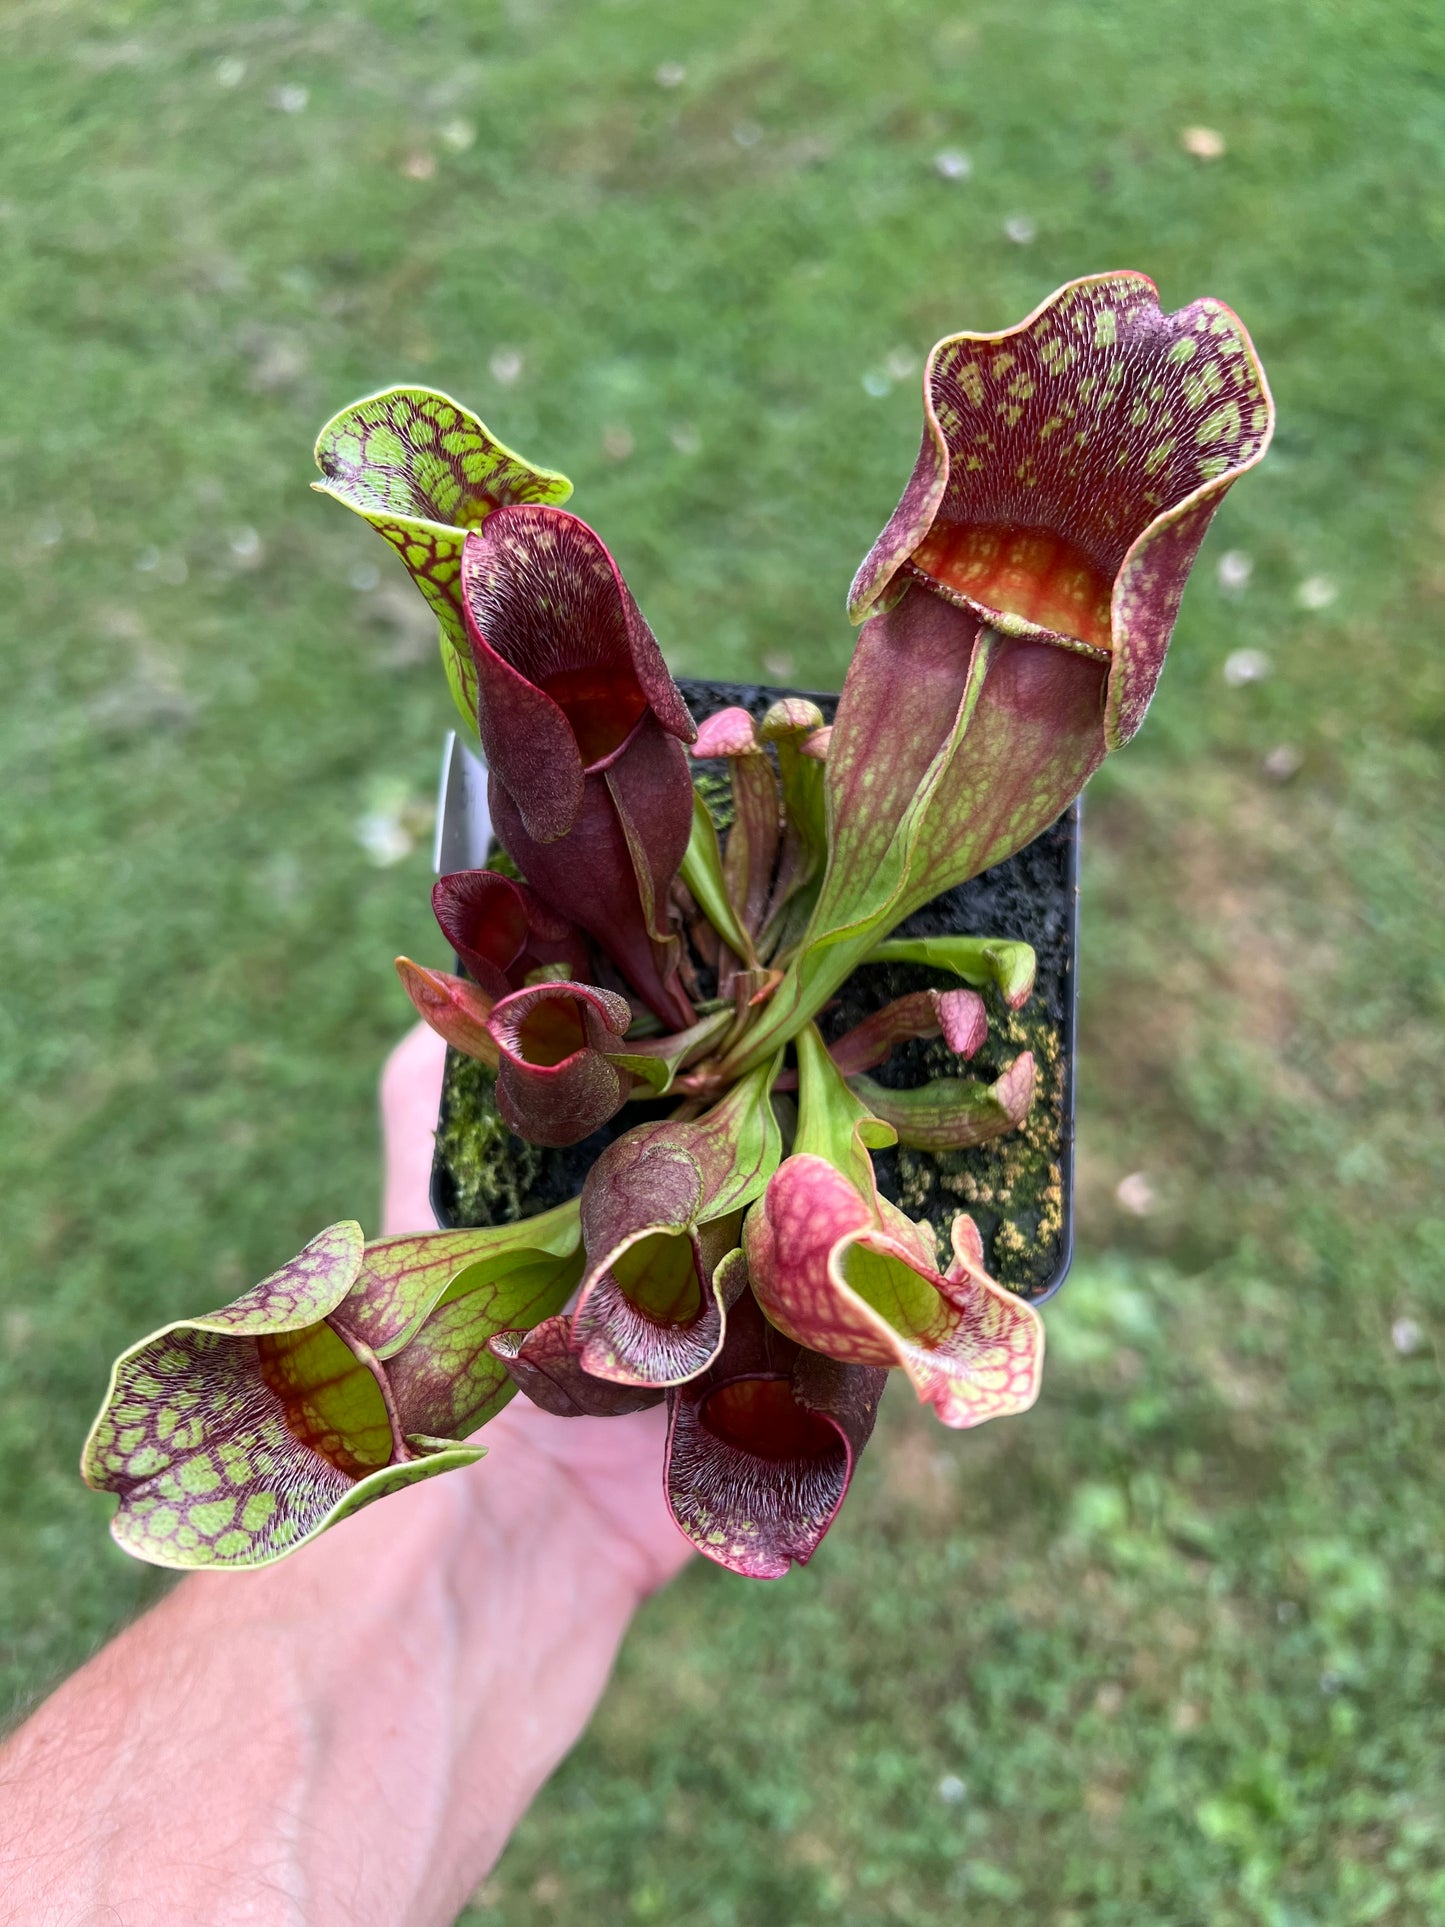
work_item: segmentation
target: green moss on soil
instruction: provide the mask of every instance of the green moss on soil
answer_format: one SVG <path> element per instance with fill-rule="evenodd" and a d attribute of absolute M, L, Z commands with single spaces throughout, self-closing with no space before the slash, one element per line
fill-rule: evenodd
<path fill-rule="evenodd" d="M 480 1226 L 514 1221 L 525 1214 L 526 1201 L 541 1175 L 545 1152 L 514 1135 L 502 1121 L 495 1107 L 495 1073 L 479 1062 L 449 1050 L 437 1142 L 439 1160 L 448 1175 L 452 1189 L 452 1218 L 455 1223 Z"/>

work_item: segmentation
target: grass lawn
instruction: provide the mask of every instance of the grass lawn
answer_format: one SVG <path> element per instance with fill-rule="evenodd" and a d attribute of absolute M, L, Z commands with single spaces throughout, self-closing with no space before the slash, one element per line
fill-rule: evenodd
<path fill-rule="evenodd" d="M 930 1425 L 895 1391 L 846 1513 L 809 1570 L 768 1588 L 698 1567 L 641 1616 L 602 1714 L 464 1918 L 469 1927 L 589 1920 L 713 1927 L 978 1921 L 1066 1927 L 1413 1927 L 1445 1918 L 1440 1178 L 1442 609 L 1445 605 L 1445 20 L 1423 0 L 1035 0 L 697 0 L 685 10 L 626 0 L 352 0 L 11 0 L 0 19 L 0 340 L 4 461 L 0 1198 L 0 1670 L 18 1709 L 158 1590 L 113 1548 L 74 1462 L 115 1350 L 164 1319 L 224 1301 L 342 1214 L 375 1223 L 374 1069 L 408 1014 L 389 959 L 442 956 L 427 904 L 430 794 L 449 705 L 419 599 L 367 529 L 307 491 L 314 429 L 353 394 L 402 378 L 451 389 L 517 448 L 572 475 L 679 672 L 837 684 L 850 647 L 843 591 L 913 463 L 922 353 L 946 330 L 1006 326 L 1067 277 L 1106 266 L 1147 269 L 1171 306 L 1213 292 L 1240 309 L 1272 375 L 1282 420 L 1274 454 L 1230 495 L 1200 562 L 1147 730 L 1095 780 L 1087 809 L 1080 1257 L 1049 1319 L 1051 1371 L 1032 1417 L 961 1437 Z M 1185 151 L 1182 129 L 1223 135 L 1217 159 Z"/>

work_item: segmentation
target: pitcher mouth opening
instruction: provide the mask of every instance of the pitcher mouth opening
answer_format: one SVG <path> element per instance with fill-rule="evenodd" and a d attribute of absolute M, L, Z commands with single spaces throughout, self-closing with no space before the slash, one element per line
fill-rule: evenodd
<path fill-rule="evenodd" d="M 700 1407 L 699 1418 L 703 1428 L 722 1443 L 772 1463 L 824 1460 L 836 1456 L 843 1447 L 839 1432 L 830 1421 L 800 1405 L 794 1397 L 789 1379 L 779 1374 L 737 1378 L 710 1391 Z"/>
<path fill-rule="evenodd" d="M 534 1004 L 517 1028 L 511 1053 L 531 1069 L 554 1069 L 562 1067 L 588 1047 L 589 1042 L 583 1017 L 576 1000 L 549 997 Z"/>
<path fill-rule="evenodd" d="M 1003 634 L 1045 641 L 1105 660 L 1112 654 L 1112 578 L 1078 545 L 1048 529 L 1012 524 L 993 526 L 965 524 L 935 528 L 927 534 L 907 562 L 908 572 L 947 600 L 975 614 Z"/>
<path fill-rule="evenodd" d="M 665 1232 L 651 1232 L 631 1244 L 609 1266 L 611 1276 L 634 1309 L 662 1328 L 693 1326 L 705 1308 L 691 1237 Z"/>
<path fill-rule="evenodd" d="M 648 707 L 645 695 L 632 675 L 609 664 L 561 671 L 546 678 L 539 686 L 561 708 L 573 732 L 584 769 L 590 774 L 610 763 L 627 746 Z"/>

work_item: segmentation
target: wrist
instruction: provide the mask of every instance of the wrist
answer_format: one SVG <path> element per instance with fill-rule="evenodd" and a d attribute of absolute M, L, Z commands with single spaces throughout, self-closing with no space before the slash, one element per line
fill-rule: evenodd
<path fill-rule="evenodd" d="M 522 1413 L 519 1424 L 498 1423 L 492 1453 L 478 1468 L 415 1489 L 398 1520 L 396 1499 L 367 1511 L 297 1559 L 263 1576 L 270 1597 L 245 1600 L 246 1582 L 219 1581 L 241 1638 L 258 1617 L 283 1629 L 282 1664 L 301 1729 L 290 1751 L 308 1763 L 289 1808 L 305 1816 L 296 1831 L 310 1902 L 305 1927 L 444 1927 L 490 1870 L 520 1816 L 582 1731 L 605 1685 L 619 1644 L 648 1584 L 644 1570 L 575 1484 L 566 1467 L 536 1449 Z M 385 1780 L 386 1828 L 378 1835 L 374 1779 Z"/>
<path fill-rule="evenodd" d="M 301 1927 L 446 1927 L 497 1858 L 514 1823 L 587 1722 L 634 1608 L 649 1585 L 645 1571 L 567 1471 L 507 1416 L 495 1429 L 495 1452 L 477 1468 L 424 1484 L 365 1511 L 290 1560 L 258 1574 L 193 1576 L 66 1684 L 9 1745 L 0 1772 L 15 1803 L 15 1879 L 38 1923 L 109 1907 L 140 1927 L 253 1916 Z M 77 1746 L 92 1764 L 77 1781 Z"/>

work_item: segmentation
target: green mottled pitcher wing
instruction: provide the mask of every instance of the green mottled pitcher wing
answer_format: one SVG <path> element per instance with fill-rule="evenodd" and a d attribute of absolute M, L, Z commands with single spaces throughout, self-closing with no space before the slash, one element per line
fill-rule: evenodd
<path fill-rule="evenodd" d="M 479 527 L 496 507 L 516 503 L 562 503 L 573 490 L 566 476 L 534 466 L 498 441 L 480 420 L 443 393 L 400 386 L 368 397 L 341 411 L 320 431 L 314 456 L 327 480 L 314 486 L 363 516 L 397 551 L 439 620 L 444 667 L 458 708 L 475 728 L 477 687 L 461 611 L 459 579 L 462 547 L 467 531 Z"/>
<path fill-rule="evenodd" d="M 467 1268 L 525 1247 L 567 1253 L 576 1247 L 578 1235 L 575 1201 L 538 1219 L 503 1226 L 426 1232 L 377 1241 L 365 1247 L 355 1287 L 335 1314 L 335 1322 L 386 1361 L 412 1341 L 448 1287 Z"/>
<path fill-rule="evenodd" d="M 361 1267 L 364 1243 L 360 1226 L 354 1221 L 341 1221 L 319 1234 L 291 1261 L 227 1306 L 183 1323 L 189 1328 L 237 1335 L 286 1332 L 308 1326 L 327 1316 L 349 1293 Z M 152 1335 L 126 1356 L 164 1336 L 170 1327 Z"/>
<path fill-rule="evenodd" d="M 337 414 L 319 433 L 315 458 L 328 480 L 316 486 L 366 517 L 430 523 L 461 530 L 479 527 L 493 508 L 512 503 L 561 503 L 572 493 L 568 478 L 533 465 L 501 443 L 478 418 L 443 393 L 416 387 L 394 387 L 358 401 Z"/>
<path fill-rule="evenodd" d="M 556 1252 L 537 1246 L 498 1253 L 467 1267 L 455 1278 L 415 1339 L 390 1362 L 389 1376 L 401 1421 L 409 1440 L 419 1434 L 452 1437 L 470 1432 L 493 1417 L 517 1390 L 503 1362 L 489 1350 L 489 1339 L 502 1330 L 528 1330 L 561 1311 L 581 1277 L 583 1258 L 574 1205 L 570 1207 L 574 1229 L 570 1244 Z"/>
<path fill-rule="evenodd" d="M 478 1256 L 486 1234 L 473 1230 L 414 1234 L 377 1241 L 365 1247 L 355 1290 L 335 1314 L 337 1322 L 384 1360 L 409 1342 L 455 1275 Z"/>

